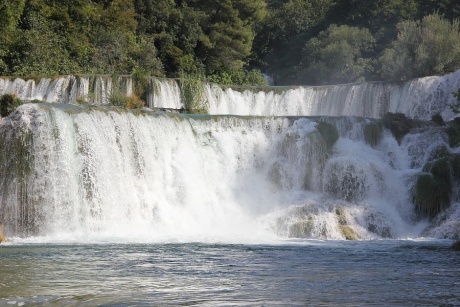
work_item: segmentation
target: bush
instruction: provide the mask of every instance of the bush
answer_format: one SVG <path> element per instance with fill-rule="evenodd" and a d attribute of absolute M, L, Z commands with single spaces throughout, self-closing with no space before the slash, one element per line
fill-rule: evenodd
<path fill-rule="evenodd" d="M 448 158 L 443 158 L 426 164 L 423 169 L 423 173 L 418 176 L 415 185 L 415 210 L 419 217 L 432 219 L 440 212 L 450 206 L 451 194 L 452 189 L 451 182 L 452 169 L 451 164 Z"/>
<path fill-rule="evenodd" d="M 459 31 L 460 21 L 456 20 L 452 23 L 437 14 L 433 14 L 424 17 L 421 21 L 405 21 L 398 23 L 397 27 L 399 32 L 397 39 L 393 43 L 391 48 L 386 49 L 380 59 L 382 77 L 387 80 L 394 81 L 404 81 L 415 78 L 451 72 L 460 67 L 460 33 Z"/>
<path fill-rule="evenodd" d="M 124 107 L 130 109 L 136 109 L 143 108 L 145 104 L 144 101 L 139 98 L 134 94 L 130 96 L 127 96 L 117 92 L 113 93 L 110 98 L 110 103 L 115 106 L 119 106 Z"/>
<path fill-rule="evenodd" d="M 11 94 L 5 94 L 0 97 L 0 115 L 1 117 L 5 117 L 9 115 L 10 113 L 20 105 L 24 103 L 22 100 L 18 99 L 15 95 Z"/>
<path fill-rule="evenodd" d="M 450 198 L 449 193 L 450 187 L 443 185 L 443 183 L 430 173 L 423 173 L 417 177 L 415 188 L 415 211 L 419 217 L 432 219 L 440 212 L 449 206 L 450 202 Z"/>
<path fill-rule="evenodd" d="M 305 84 L 329 84 L 346 83 L 363 81 L 372 69 L 371 61 L 366 55 L 374 48 L 375 40 L 369 30 L 345 25 L 338 26 L 333 23 L 327 30 L 320 32 L 318 36 L 309 40 L 304 47 L 302 59 L 299 68 L 300 73 L 298 78 Z"/>
<path fill-rule="evenodd" d="M 203 81 L 204 77 L 200 75 L 193 75 L 187 74 L 182 72 L 179 81 L 181 96 L 181 98 L 185 105 L 187 112 L 201 114 L 207 114 L 207 101 L 205 100 L 204 91 Z"/>

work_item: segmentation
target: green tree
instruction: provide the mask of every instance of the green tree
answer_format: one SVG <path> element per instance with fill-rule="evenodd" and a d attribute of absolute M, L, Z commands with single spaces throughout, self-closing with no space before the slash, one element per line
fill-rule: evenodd
<path fill-rule="evenodd" d="M 355 27 L 331 25 L 327 30 L 322 32 L 315 38 L 310 39 L 306 44 L 303 53 L 302 61 L 299 67 L 299 79 L 302 83 L 311 84 L 328 84 L 345 83 L 362 81 L 372 68 L 371 63 L 371 59 L 366 56 L 373 48 L 375 41 L 369 30 Z"/>
<path fill-rule="evenodd" d="M 380 59 L 381 67 L 381 74 L 384 79 L 395 81 L 404 81 L 413 78 L 446 73 L 454 70 L 460 67 L 460 23 L 457 19 L 452 23 L 437 14 L 433 14 L 425 17 L 420 21 L 404 21 L 398 24 L 399 35 L 390 48 L 386 49 Z"/>
<path fill-rule="evenodd" d="M 198 43 L 195 49 L 195 53 L 197 57 L 204 65 L 208 74 L 217 73 L 223 71 L 243 69 L 242 68 L 247 58 L 250 54 L 255 33 L 255 24 L 261 21 L 266 13 L 265 8 L 266 8 L 264 0 L 189 0 L 189 5 L 196 10 L 204 12 L 206 17 L 201 24 L 204 36 Z"/>
<path fill-rule="evenodd" d="M 278 83 L 283 84 L 287 84 L 295 82 L 295 72 L 293 69 L 300 61 L 303 45 L 311 38 L 319 32 L 318 28 L 325 20 L 327 14 L 334 5 L 334 0 L 289 0 L 287 1 L 271 1 L 267 16 L 258 27 L 254 41 L 254 45 L 251 57 L 251 64 L 268 71 L 277 77 Z"/>
<path fill-rule="evenodd" d="M 9 66 L 6 58 L 11 56 L 11 46 L 14 40 L 14 38 L 17 32 L 16 28 L 20 20 L 23 11 L 25 6 L 25 0 L 0 0 L 0 28 L 2 32 L 0 36 L 0 74 L 5 75 L 10 74 Z"/>

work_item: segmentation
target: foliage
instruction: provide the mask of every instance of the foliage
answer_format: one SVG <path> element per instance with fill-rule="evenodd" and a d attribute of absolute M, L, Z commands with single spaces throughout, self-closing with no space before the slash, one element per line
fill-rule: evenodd
<path fill-rule="evenodd" d="M 324 122 L 320 122 L 316 127 L 317 131 L 318 130 L 326 144 L 327 151 L 330 152 L 332 151 L 332 148 L 339 138 L 339 134 L 337 128 L 333 125 L 329 123 Z"/>
<path fill-rule="evenodd" d="M 214 82 L 247 85 L 265 85 L 260 72 L 270 73 L 276 84 L 324 84 L 387 79 L 395 81 L 421 76 L 445 73 L 460 68 L 458 22 L 460 15 L 460 2 L 449 0 L 430 1 L 406 0 L 269 0 L 81 0 L 0 0 L 0 26 L 2 30 L 0 37 L 0 75 L 55 75 L 88 73 L 121 74 L 139 73 L 156 76 L 177 77 L 183 72 L 192 75 L 203 75 Z"/>
<path fill-rule="evenodd" d="M 135 68 L 132 73 L 133 80 L 134 86 L 134 90 L 135 94 L 143 100 L 145 101 L 146 100 L 149 89 L 149 84 L 150 82 L 149 75 L 147 72 L 140 69 Z"/>
<path fill-rule="evenodd" d="M 130 109 L 138 109 L 143 108 L 145 104 L 143 100 L 139 99 L 135 94 L 128 96 L 122 94 L 118 92 L 113 92 L 110 98 L 110 103 L 115 106 L 119 106 L 124 107 Z"/>
<path fill-rule="evenodd" d="M 267 81 L 263 75 L 260 70 L 254 69 L 252 71 L 246 72 L 242 70 L 236 71 L 224 72 L 217 74 L 210 75 L 207 79 L 210 82 L 216 83 L 224 85 L 229 85 L 233 84 L 249 86 L 263 86 L 267 85 Z"/>
<path fill-rule="evenodd" d="M 181 98 L 185 105 L 186 110 L 190 113 L 205 114 L 207 113 L 207 102 L 204 95 L 203 76 L 197 75 L 192 75 L 185 73 L 181 73 L 179 81 L 181 96 Z"/>
<path fill-rule="evenodd" d="M 9 94 L 5 94 L 0 97 L 0 115 L 1 117 L 5 117 L 9 115 L 10 113 L 20 105 L 24 103 L 23 101 L 18 98 L 14 95 Z"/>
<path fill-rule="evenodd" d="M 331 25 L 327 30 L 322 32 L 316 37 L 311 39 L 306 43 L 299 68 L 300 80 L 309 84 L 328 84 L 345 83 L 363 81 L 365 77 L 371 69 L 371 63 L 370 59 L 365 57 L 366 53 L 371 50 L 375 41 L 369 30 L 344 25 L 340 26 L 335 25 Z"/>
<path fill-rule="evenodd" d="M 424 17 L 421 21 L 405 21 L 401 22 L 397 25 L 399 32 L 398 36 L 390 48 L 386 49 L 380 59 L 382 68 L 382 76 L 386 79 L 394 81 L 404 81 L 413 78 L 439 74 L 452 71 L 460 67 L 460 21 L 456 20 L 451 23 L 437 14 L 432 14 Z"/>
<path fill-rule="evenodd" d="M 417 178 L 415 186 L 415 193 L 414 200 L 416 213 L 421 217 L 432 219 L 440 212 L 446 209 L 450 205 L 451 189 L 451 181 L 452 169 L 450 161 L 448 158 L 442 158 L 428 163 L 424 166 L 423 171 Z"/>

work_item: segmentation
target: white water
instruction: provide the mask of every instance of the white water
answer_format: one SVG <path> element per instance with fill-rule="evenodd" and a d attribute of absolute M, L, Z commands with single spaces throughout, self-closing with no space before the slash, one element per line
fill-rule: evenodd
<path fill-rule="evenodd" d="M 51 103 L 80 103 L 103 104 L 108 104 L 114 88 L 112 77 L 104 75 L 88 76 L 69 76 L 50 78 L 29 79 L 25 80 L 20 78 L 0 78 L 0 95 L 5 94 L 14 94 L 19 98 L 27 101 L 38 100 Z M 119 76 L 117 79 L 117 90 L 126 95 L 131 95 L 133 86 L 131 77 L 125 76 Z"/>
<path fill-rule="evenodd" d="M 377 82 L 315 87 L 306 86 L 292 87 L 238 88 L 228 88 L 213 84 L 203 84 L 204 98 L 203 103 L 208 106 L 208 114 L 222 114 L 264 116 L 313 116 L 317 115 L 334 116 L 359 116 L 380 118 L 387 112 L 405 113 L 408 117 L 429 120 L 433 114 L 440 113 L 447 121 L 454 116 L 449 107 L 458 101 L 452 94 L 460 88 L 460 70 L 444 76 L 435 76 L 416 79 L 400 84 Z M 44 78 L 38 81 L 30 80 L 0 78 L 0 94 L 8 93 L 17 95 L 20 99 L 31 100 L 37 99 L 49 102 L 76 103 L 77 101 L 98 104 L 108 104 L 113 88 L 111 76 L 66 76 L 54 79 Z M 181 99 L 180 90 L 177 80 L 151 78 L 146 103 L 149 108 L 183 109 L 185 105 Z M 121 75 L 118 79 L 117 89 L 129 96 L 133 91 L 132 78 Z"/>
<path fill-rule="evenodd" d="M 427 223 L 415 223 L 410 195 L 414 175 L 422 166 L 412 162 L 425 160 L 429 147 L 421 153 L 410 149 L 414 143 L 409 136 L 400 147 L 388 131 L 377 149 L 367 146 L 363 140 L 363 120 L 351 117 L 341 118 L 251 118 L 228 116 L 210 117 L 144 112 L 138 115 L 117 109 L 98 110 L 85 107 L 31 104 L 22 106 L 8 118 L 1 119 L 0 138 L 11 144 L 27 143 L 25 153 L 12 146 L 2 149 L 1 164 L 0 217 L 9 236 L 47 236 L 48 240 L 79 241 L 96 240 L 145 242 L 150 241 L 193 241 L 258 242 L 295 236 L 322 239 L 345 239 L 340 224 L 350 226 L 359 239 L 419 237 Z M 326 120 L 340 128 L 341 137 L 328 158 L 325 146 L 316 129 L 319 120 Z M 438 228 L 427 234 L 442 237 L 458 236 L 459 227 L 440 223 Z M 30 170 L 22 177 L 14 166 L 30 160 Z M 423 132 L 437 142 L 445 142 L 443 136 L 434 129 Z"/>

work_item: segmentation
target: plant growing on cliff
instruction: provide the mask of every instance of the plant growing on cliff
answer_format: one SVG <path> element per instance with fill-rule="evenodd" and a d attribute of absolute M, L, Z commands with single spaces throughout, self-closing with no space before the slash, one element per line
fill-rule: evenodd
<path fill-rule="evenodd" d="M 203 114 L 207 114 L 207 102 L 205 97 L 204 92 L 203 76 L 199 75 L 193 75 L 187 74 L 182 72 L 179 80 L 179 84 L 180 88 L 181 98 L 185 105 L 186 110 L 191 113 Z"/>
<path fill-rule="evenodd" d="M 419 217 L 433 219 L 438 213 L 446 209 L 450 204 L 452 188 L 452 184 L 451 180 L 452 176 L 452 168 L 450 159 L 446 158 L 442 158 L 428 163 L 424 166 L 423 171 L 417 178 L 415 185 L 415 196 L 414 194 L 415 211 Z"/>
<path fill-rule="evenodd" d="M 118 92 L 113 92 L 110 98 L 110 103 L 115 106 L 119 106 L 124 107 L 128 109 L 138 109 L 143 108 L 145 104 L 144 101 L 139 98 L 134 94 L 130 95 L 132 96 L 127 96 Z"/>
<path fill-rule="evenodd" d="M 15 95 L 9 94 L 5 94 L 0 97 L 0 115 L 1 117 L 5 117 L 9 115 L 10 113 L 20 105 L 24 103 L 22 100 L 18 99 Z"/>

